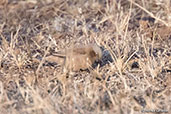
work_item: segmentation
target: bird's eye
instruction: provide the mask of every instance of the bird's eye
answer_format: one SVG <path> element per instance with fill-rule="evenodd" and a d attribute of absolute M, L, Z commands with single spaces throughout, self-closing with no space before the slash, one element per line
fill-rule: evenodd
<path fill-rule="evenodd" d="M 93 51 L 89 51 L 91 52 L 89 53 L 91 57 L 96 57 L 97 54 Z"/>

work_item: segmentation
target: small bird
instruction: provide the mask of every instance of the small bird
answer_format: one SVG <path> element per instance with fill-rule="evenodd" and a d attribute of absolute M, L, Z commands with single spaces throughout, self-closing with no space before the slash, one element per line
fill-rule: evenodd
<path fill-rule="evenodd" d="M 76 45 L 68 49 L 67 48 L 65 52 L 63 53 L 65 54 L 58 54 L 60 53 L 49 55 L 51 56 L 46 57 L 47 62 L 48 60 L 52 60 L 58 63 L 61 63 L 61 59 L 62 60 L 62 64 L 67 71 L 73 71 L 86 70 L 86 69 L 91 67 L 92 64 L 96 61 L 101 59 L 102 55 L 102 51 L 98 45 L 96 44 L 88 44 L 86 45 Z"/>

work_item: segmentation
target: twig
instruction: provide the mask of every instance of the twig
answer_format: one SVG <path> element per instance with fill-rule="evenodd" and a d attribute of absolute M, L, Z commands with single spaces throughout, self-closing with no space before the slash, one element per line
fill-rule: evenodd
<path fill-rule="evenodd" d="M 132 0 L 127 0 L 130 2 L 144 11 L 152 17 L 159 21 L 163 23 L 164 25 L 169 26 L 168 23 L 167 23 L 163 20 L 157 17 L 152 13 L 143 7 L 136 3 Z"/>

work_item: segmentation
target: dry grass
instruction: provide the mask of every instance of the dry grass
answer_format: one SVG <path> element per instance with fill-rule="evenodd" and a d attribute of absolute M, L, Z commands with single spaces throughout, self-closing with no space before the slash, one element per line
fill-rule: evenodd
<path fill-rule="evenodd" d="M 0 114 L 67 114 L 71 113 L 78 114 L 138 114 L 146 112 L 153 113 L 162 112 L 167 113 L 171 112 L 171 22 L 171 4 L 170 0 L 1 0 L 0 3 Z M 46 55 L 51 52 L 63 50 L 74 44 L 87 44 L 95 41 L 103 50 L 103 55 L 102 60 L 95 64 L 95 70 L 74 72 L 69 74 L 62 74 L 62 66 L 58 64 L 58 61 L 54 62 L 45 61 Z"/>

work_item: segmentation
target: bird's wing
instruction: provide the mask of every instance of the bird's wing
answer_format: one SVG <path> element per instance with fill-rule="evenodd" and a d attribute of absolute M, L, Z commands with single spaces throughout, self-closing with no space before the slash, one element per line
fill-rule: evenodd
<path fill-rule="evenodd" d="M 84 47 L 79 47 L 81 48 L 74 48 L 73 50 L 73 54 L 78 55 L 85 55 L 86 53 L 86 51 Z"/>

